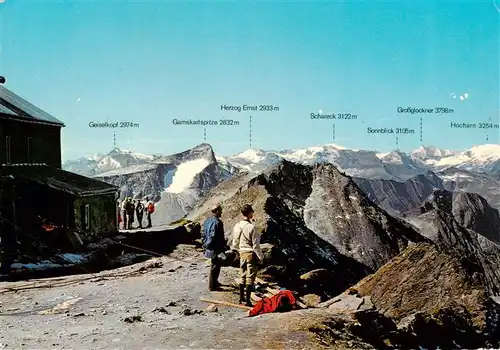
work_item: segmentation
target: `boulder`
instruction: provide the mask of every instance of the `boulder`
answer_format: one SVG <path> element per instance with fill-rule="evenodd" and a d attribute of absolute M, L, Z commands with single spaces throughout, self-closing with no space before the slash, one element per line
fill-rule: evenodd
<path fill-rule="evenodd" d="M 313 294 L 308 294 L 301 297 L 301 298 L 304 304 L 309 307 L 318 307 L 321 301 L 321 297 L 319 295 Z"/>
<path fill-rule="evenodd" d="M 216 305 L 215 304 L 211 304 L 203 311 L 208 312 L 218 312 L 218 309 Z"/>
<path fill-rule="evenodd" d="M 301 275 L 300 278 L 301 280 L 312 283 L 320 283 L 330 276 L 328 270 L 324 269 L 316 269 Z"/>

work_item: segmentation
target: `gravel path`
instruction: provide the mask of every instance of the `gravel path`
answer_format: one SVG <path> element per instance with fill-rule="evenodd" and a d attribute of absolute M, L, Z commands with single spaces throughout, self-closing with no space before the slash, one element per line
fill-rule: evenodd
<path fill-rule="evenodd" d="M 312 348 L 302 343 L 308 340 L 308 333 L 294 332 L 292 336 L 283 324 L 288 315 L 264 315 L 248 319 L 245 310 L 221 306 L 217 312 L 204 312 L 209 304 L 199 301 L 201 297 L 237 302 L 236 290 L 229 285 L 226 292 L 207 292 L 208 265 L 199 252 L 187 246 L 181 246 L 169 257 L 154 259 L 135 265 L 91 275 L 78 275 L 52 279 L 12 283 L 0 283 L 1 296 L 0 301 L 0 348 L 13 349 L 26 348 L 49 349 L 139 349 L 152 348 L 171 349 L 194 348 L 239 349 L 248 348 L 257 349 L 273 347 L 284 348 Z M 19 288 L 24 285 L 68 283 L 72 284 L 47 288 L 39 288 L 5 292 L 5 288 Z M 228 284 L 235 280 L 236 269 L 224 268 L 221 281 Z M 119 273 L 129 273 L 128 276 L 110 277 Z"/>

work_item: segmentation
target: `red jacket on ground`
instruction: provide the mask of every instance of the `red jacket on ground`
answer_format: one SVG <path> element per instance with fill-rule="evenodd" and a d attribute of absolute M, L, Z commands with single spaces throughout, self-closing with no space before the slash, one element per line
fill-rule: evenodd
<path fill-rule="evenodd" d="M 292 292 L 288 290 L 281 290 L 279 293 L 271 297 L 266 297 L 257 302 L 249 312 L 249 316 L 255 316 L 261 314 L 285 311 L 289 311 L 289 307 L 295 308 L 296 304 L 296 300 Z"/>

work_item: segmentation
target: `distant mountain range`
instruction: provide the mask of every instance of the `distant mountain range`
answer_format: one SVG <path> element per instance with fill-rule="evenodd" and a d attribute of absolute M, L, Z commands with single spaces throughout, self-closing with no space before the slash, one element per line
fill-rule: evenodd
<path fill-rule="evenodd" d="M 457 151 L 443 150 L 438 148 L 422 146 L 408 154 L 400 151 L 394 151 L 387 153 L 381 153 L 369 150 L 354 150 L 331 144 L 295 150 L 269 151 L 257 149 L 249 149 L 243 152 L 230 156 L 216 155 L 216 159 L 221 166 L 226 168 L 229 172 L 244 171 L 257 173 L 271 165 L 277 164 L 283 159 L 306 165 L 316 164 L 324 162 L 332 163 L 340 170 L 353 176 L 373 179 L 400 180 L 404 181 L 417 175 L 425 174 L 429 171 L 441 171 L 451 168 L 475 172 L 479 172 L 498 177 L 500 173 L 500 145 L 489 144 L 476 146 L 464 151 Z M 114 170 L 122 169 L 135 165 L 154 163 L 165 157 L 161 155 L 147 155 L 116 148 L 106 154 L 98 154 L 67 161 L 62 166 L 67 170 L 89 176 L 93 176 Z"/>
<path fill-rule="evenodd" d="M 251 149 L 235 155 L 226 157 L 218 156 L 220 163 L 253 172 L 258 172 L 265 166 L 275 164 L 284 159 L 306 165 L 328 162 L 334 164 L 338 169 L 347 173 L 352 176 L 374 179 L 397 180 L 404 181 L 417 175 L 425 174 L 429 171 L 440 171 L 452 167 L 463 170 L 485 173 L 491 175 L 498 175 L 500 171 L 500 145 L 485 145 L 477 146 L 465 151 L 455 151 L 443 150 L 433 147 L 421 147 L 408 154 L 400 151 L 393 151 L 386 154 L 368 150 L 353 150 L 331 144 L 325 145 L 296 150 L 274 151 L 268 151 Z"/>
<path fill-rule="evenodd" d="M 354 178 L 357 184 L 367 193 L 369 197 L 386 210 L 398 214 L 417 206 L 436 189 L 441 189 L 453 191 L 458 190 L 477 193 L 485 197 L 493 207 L 500 209 L 500 145 L 487 144 L 473 147 L 464 151 L 453 151 L 423 146 L 409 153 L 395 151 L 384 153 L 367 150 L 352 150 L 336 145 L 328 144 L 299 150 L 269 151 L 251 149 L 232 156 L 216 156 L 219 164 L 229 172 L 233 173 L 237 170 L 258 173 L 270 166 L 278 163 L 283 159 L 306 165 L 318 164 L 324 162 L 333 164 L 341 171 Z"/>
<path fill-rule="evenodd" d="M 410 153 L 395 151 L 384 153 L 367 150 L 354 150 L 331 144 L 295 150 L 269 151 L 257 149 L 252 149 L 230 156 L 216 155 L 209 144 L 202 144 L 190 150 L 174 155 L 167 156 L 142 154 L 117 148 L 106 154 L 99 154 L 65 162 L 64 169 L 88 176 L 100 178 L 120 186 L 123 193 L 135 196 L 150 196 L 158 201 L 163 197 L 163 202 L 171 214 L 166 220 L 176 217 L 182 213 L 186 214 L 193 203 L 198 200 L 201 194 L 222 180 L 240 172 L 259 173 L 285 159 L 292 162 L 304 165 L 312 165 L 326 162 L 334 165 L 342 172 L 352 177 L 374 202 L 395 215 L 416 207 L 436 189 L 477 193 L 486 198 L 493 207 L 500 209 L 500 145 L 480 145 L 464 151 L 454 151 L 422 146 Z M 183 174 L 185 181 L 199 181 L 201 185 L 189 184 L 189 191 L 173 194 L 165 189 L 171 186 L 171 171 L 185 161 L 200 160 L 197 164 L 182 166 L 179 171 Z M 211 180 L 204 179 L 207 175 Z"/>
<path fill-rule="evenodd" d="M 462 152 L 446 151 L 430 147 L 422 147 L 408 154 L 397 151 L 386 153 L 350 150 L 334 145 L 327 145 L 292 151 L 248 150 L 232 157 L 216 155 L 209 144 L 202 144 L 187 151 L 168 156 L 149 156 L 116 149 L 106 155 L 95 156 L 64 164 L 66 169 L 81 172 L 120 186 L 123 196 L 151 197 L 158 203 L 153 224 L 166 223 L 183 217 L 202 224 L 215 203 L 223 203 L 223 218 L 226 238 L 230 241 L 232 228 L 241 218 L 240 207 L 249 202 L 255 210 L 255 227 L 261 234 L 265 258 L 261 273 L 275 280 L 279 285 L 303 295 L 316 296 L 338 315 L 352 305 L 355 310 L 366 306 L 368 310 L 356 312 L 345 318 L 357 323 L 353 327 L 328 321 L 333 330 L 327 338 L 351 330 L 359 336 L 362 329 L 367 334 L 363 339 L 373 345 L 355 348 L 497 348 L 500 343 L 500 251 L 500 145 L 478 146 Z M 298 323 L 307 314 L 294 314 Z M 395 337 L 388 343 L 384 333 Z M 362 304 L 350 304 L 362 298 Z M 326 309 L 316 309 L 323 315 Z"/>

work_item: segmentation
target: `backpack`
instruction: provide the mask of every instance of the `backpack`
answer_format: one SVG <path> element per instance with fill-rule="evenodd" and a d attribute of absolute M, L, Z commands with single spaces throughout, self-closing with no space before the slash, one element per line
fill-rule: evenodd
<path fill-rule="evenodd" d="M 150 202 L 152 203 L 149 203 L 147 208 L 148 210 L 148 212 L 152 213 L 156 210 L 155 209 L 154 203 Z"/>

